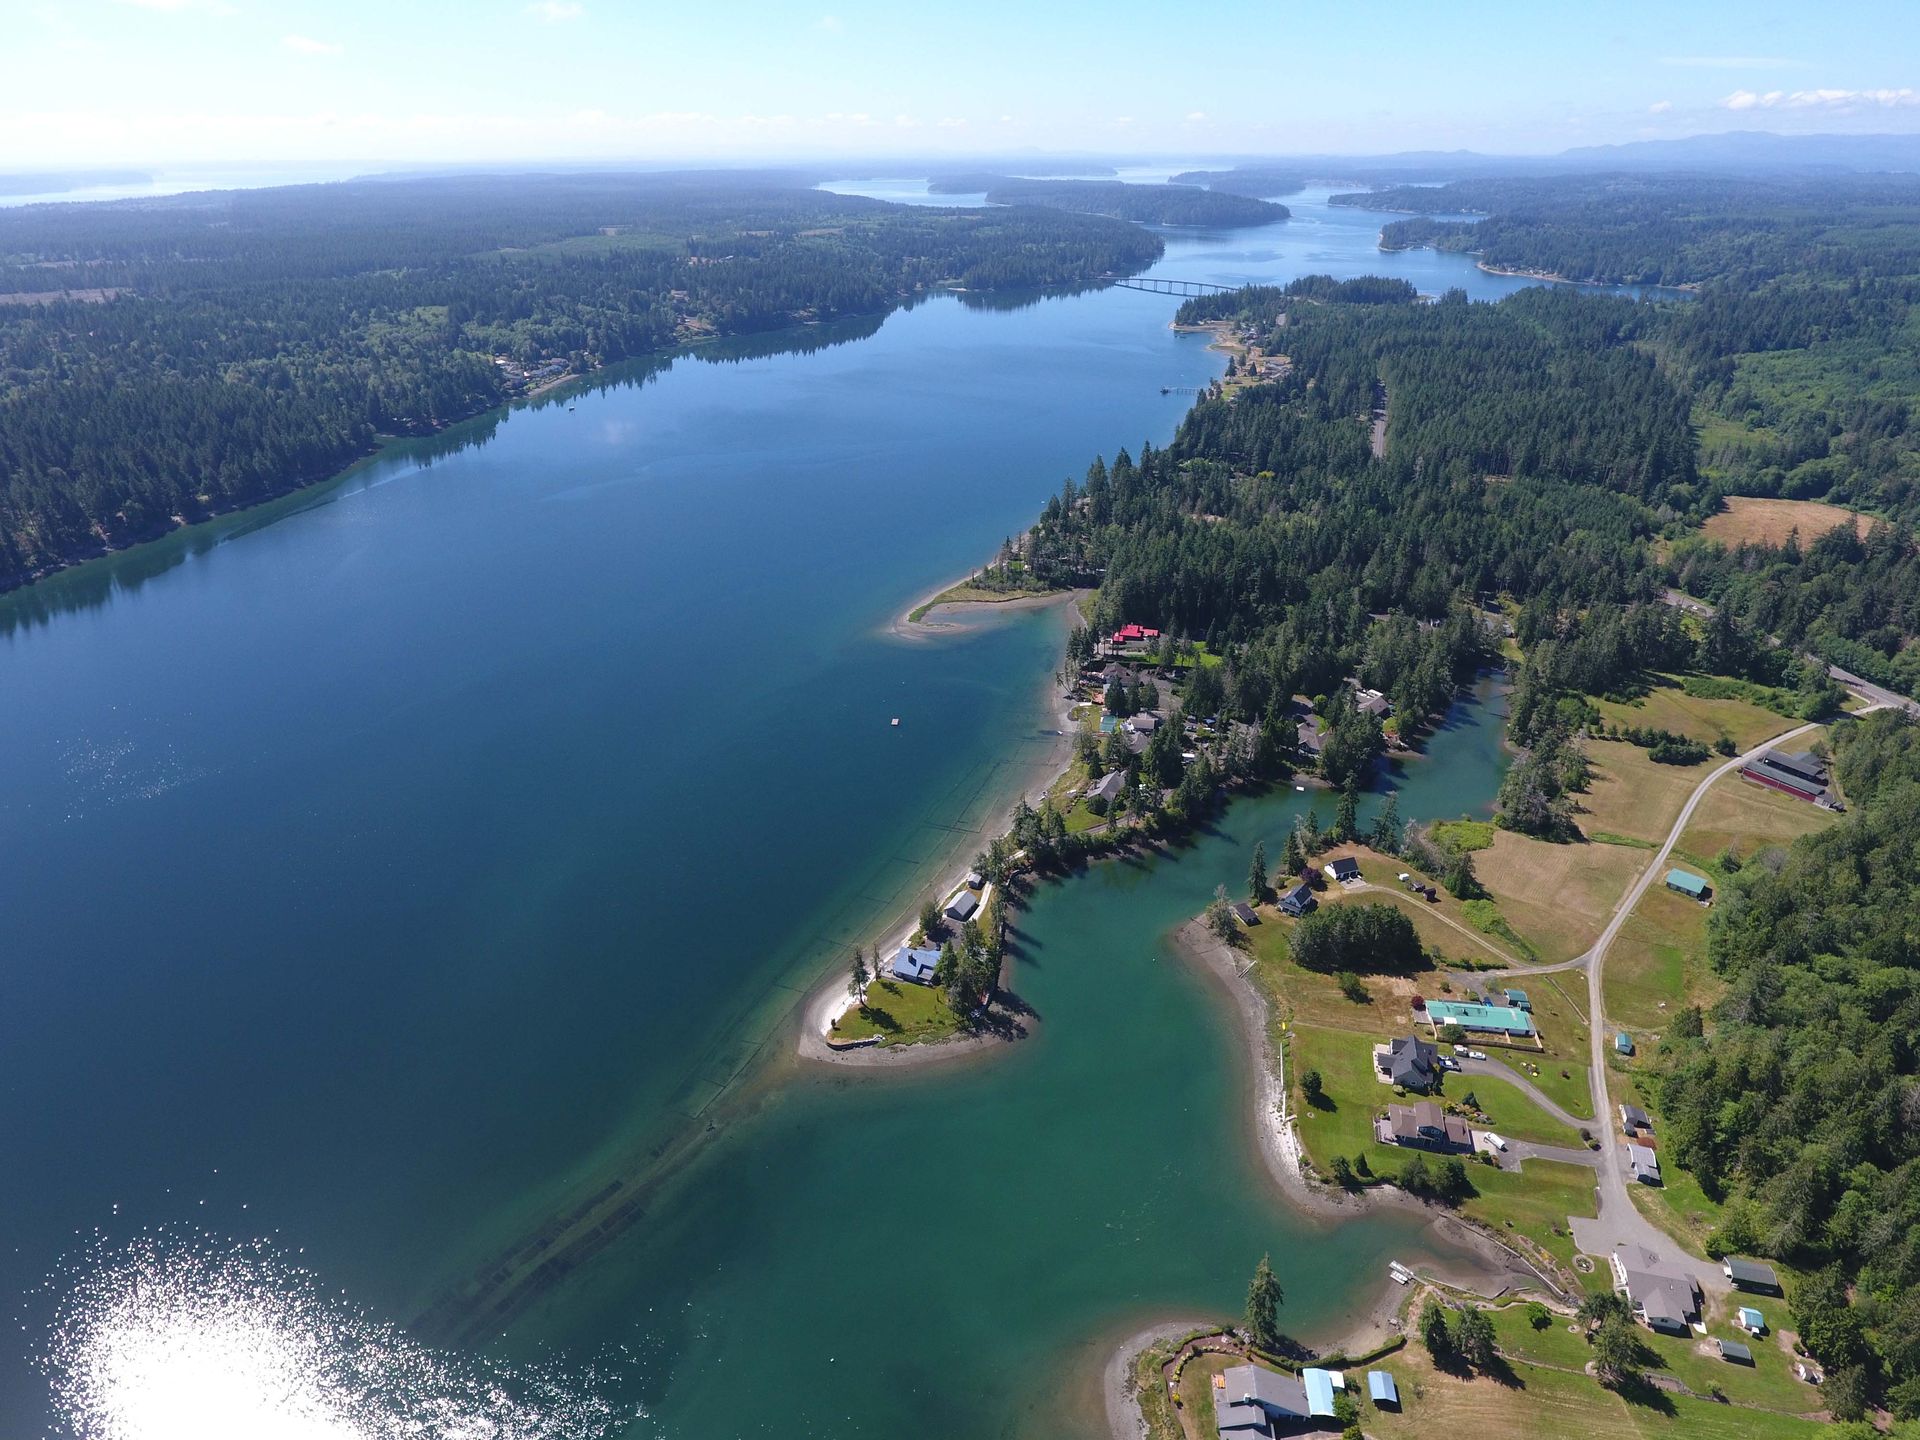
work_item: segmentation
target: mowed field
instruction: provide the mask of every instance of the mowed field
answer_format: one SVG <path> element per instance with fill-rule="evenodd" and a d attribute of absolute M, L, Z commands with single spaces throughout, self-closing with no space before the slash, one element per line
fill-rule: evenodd
<path fill-rule="evenodd" d="M 1800 543 L 1804 546 L 1842 524 L 1852 521 L 1858 534 L 1865 536 L 1871 519 L 1825 502 L 1746 497 L 1728 497 L 1723 510 L 1704 523 L 1703 536 L 1732 548 L 1745 542 L 1781 546 L 1797 529 Z"/>
<path fill-rule="evenodd" d="M 1533 945 L 1540 958 L 1548 963 L 1569 960 L 1584 952 L 1595 940 L 1633 879 L 1652 857 L 1646 849 L 1599 843 L 1556 844 L 1504 830 L 1497 833 L 1493 846 L 1475 855 L 1477 875 L 1508 921 Z"/>
<path fill-rule="evenodd" d="M 1735 773 L 1716 782 L 1693 814 L 1677 848 L 1703 858 L 1717 857 L 1731 845 L 1743 861 L 1767 846 L 1786 846 L 1798 837 L 1826 827 L 1838 817 L 1833 812 L 1746 779 Z M 1823 730 L 1794 743 L 1796 748 L 1826 736 Z"/>
<path fill-rule="evenodd" d="M 1666 729 L 1710 745 L 1725 735 L 1742 752 L 1800 723 L 1740 699 L 1695 697 L 1676 685 L 1658 685 L 1630 702 L 1622 702 L 1596 697 L 1594 702 L 1607 722 L 1621 726 Z"/>

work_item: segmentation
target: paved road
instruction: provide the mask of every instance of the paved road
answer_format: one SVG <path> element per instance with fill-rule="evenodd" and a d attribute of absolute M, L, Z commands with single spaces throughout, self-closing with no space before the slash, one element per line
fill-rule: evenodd
<path fill-rule="evenodd" d="M 1872 708 L 1888 708 L 1901 709 L 1912 715 L 1920 716 L 1920 703 L 1874 684 L 1836 665 L 1828 664 L 1827 671 L 1829 677 L 1867 700 Z M 1666 604 L 1703 618 L 1711 618 L 1716 612 L 1716 606 L 1669 588 L 1662 592 L 1662 601 Z"/>
<path fill-rule="evenodd" d="M 1603 978 L 1607 953 L 1644 894 L 1664 872 L 1672 850 L 1712 784 L 1775 747 L 1820 728 L 1806 723 L 1717 766 L 1692 791 L 1658 851 L 1618 905 L 1603 932 L 1585 955 L 1589 992 L 1591 1102 L 1605 1132 L 1597 1166 L 1599 1208 L 1597 1221 L 1574 1221 L 1575 1242 L 1588 1253 L 1603 1254 L 1622 1243 L 1638 1244 L 1687 1268 L 1709 1292 L 1723 1292 L 1729 1287 L 1719 1266 L 1687 1254 L 1640 1213 L 1629 1196 L 1630 1184 L 1618 1145 L 1612 1142 L 1611 1106 L 1607 1086 L 1608 1049 L 1611 1038 L 1604 1011 Z"/>

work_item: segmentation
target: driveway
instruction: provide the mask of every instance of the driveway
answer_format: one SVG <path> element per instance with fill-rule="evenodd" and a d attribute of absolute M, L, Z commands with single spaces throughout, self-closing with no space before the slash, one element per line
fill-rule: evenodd
<path fill-rule="evenodd" d="M 1576 1131 L 1584 1129 L 1598 1133 L 1606 1127 L 1604 1121 L 1578 1119 L 1556 1104 L 1529 1079 L 1509 1066 L 1497 1060 L 1479 1060 L 1463 1057 L 1456 1057 L 1460 1066 L 1460 1073 L 1467 1076 L 1481 1075 L 1502 1080 L 1516 1087 L 1550 1117 Z"/>

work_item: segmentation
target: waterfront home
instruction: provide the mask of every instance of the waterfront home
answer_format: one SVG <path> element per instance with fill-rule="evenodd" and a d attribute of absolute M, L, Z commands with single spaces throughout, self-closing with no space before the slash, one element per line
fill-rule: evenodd
<path fill-rule="evenodd" d="M 1083 798 L 1088 802 L 1099 800 L 1110 806 L 1125 789 L 1127 776 L 1124 770 L 1115 770 L 1109 772 L 1088 788 Z"/>
<path fill-rule="evenodd" d="M 1391 707 L 1385 696 L 1379 691 L 1371 689 L 1358 689 L 1355 696 L 1355 707 L 1363 713 L 1384 719 L 1390 712 Z"/>
<path fill-rule="evenodd" d="M 893 955 L 888 967 L 893 978 L 923 985 L 933 985 L 933 976 L 940 959 L 941 952 L 935 949 L 903 947 Z"/>
<path fill-rule="evenodd" d="M 1781 1293 L 1780 1283 L 1774 1269 L 1766 1263 L 1730 1256 L 1723 1261 L 1723 1272 L 1734 1287 L 1742 1290 L 1776 1294 Z"/>
<path fill-rule="evenodd" d="M 1278 908 L 1285 914 L 1296 918 L 1306 914 L 1316 907 L 1317 902 L 1310 885 L 1302 879 L 1289 889 L 1280 894 L 1276 903 Z"/>
<path fill-rule="evenodd" d="M 1685 1335 L 1700 1315 L 1701 1291 L 1693 1277 L 1666 1262 L 1660 1255 L 1640 1245 L 1624 1245 L 1610 1256 L 1615 1289 L 1625 1294 L 1637 1317 L 1655 1331 Z"/>
<path fill-rule="evenodd" d="M 1323 872 L 1330 881 L 1342 884 L 1359 881 L 1362 877 L 1357 860 L 1349 855 L 1331 859 L 1322 866 Z"/>
<path fill-rule="evenodd" d="M 1389 1372 L 1374 1370 L 1368 1372 L 1369 1397 L 1376 1406 L 1399 1409 L 1400 1405 L 1396 1382 Z"/>
<path fill-rule="evenodd" d="M 1385 1143 L 1446 1153 L 1464 1153 L 1473 1150 L 1471 1132 L 1466 1122 L 1457 1116 L 1447 1114 L 1438 1103 L 1429 1100 L 1410 1105 L 1389 1104 L 1385 1119 L 1375 1122 L 1376 1139 Z"/>
<path fill-rule="evenodd" d="M 1494 1006 L 1478 1003 L 1443 1001 L 1428 1001 L 1426 1009 L 1427 1019 L 1436 1032 L 1449 1023 L 1459 1025 L 1463 1030 L 1525 1038 L 1534 1036 L 1533 1022 L 1527 1012 L 1511 1006 Z"/>
<path fill-rule="evenodd" d="M 1130 623 L 1113 632 L 1109 643 L 1116 648 L 1135 645 L 1141 645 L 1158 640 L 1161 636 L 1161 630 Z"/>
<path fill-rule="evenodd" d="M 944 913 L 950 918 L 959 922 L 964 922 L 974 916 L 980 906 L 980 898 L 973 891 L 963 888 L 948 901 Z"/>
<path fill-rule="evenodd" d="M 1247 902 L 1241 901 L 1232 903 L 1231 909 L 1236 918 L 1244 925 L 1255 925 L 1260 923 L 1257 915 L 1253 908 Z"/>
<path fill-rule="evenodd" d="M 1786 752 L 1775 750 L 1742 767 L 1741 773 L 1743 777 L 1791 796 L 1816 803 L 1829 803 L 1830 776 L 1827 767 L 1809 752 Z"/>
<path fill-rule="evenodd" d="M 1271 1440 L 1275 1436 L 1301 1427 L 1312 1419 L 1305 1385 L 1298 1378 L 1249 1364 L 1230 1367 L 1214 1377 L 1213 1392 L 1216 1425 L 1223 1440 Z"/>
<path fill-rule="evenodd" d="M 1424 1092 L 1431 1090 L 1440 1071 L 1437 1048 L 1432 1044 L 1415 1036 L 1397 1037 L 1376 1052 L 1376 1064 L 1380 1073 L 1392 1083 L 1409 1090 Z"/>
<path fill-rule="evenodd" d="M 1699 901 L 1706 901 L 1711 895 L 1711 887 L 1704 878 L 1678 868 L 1669 870 L 1665 878 L 1667 889 Z"/>
<path fill-rule="evenodd" d="M 1654 1128 L 1649 1115 L 1641 1108 L 1632 1104 L 1621 1104 L 1619 1109 L 1623 1131 L 1629 1136 L 1643 1133 L 1652 1134 Z"/>
<path fill-rule="evenodd" d="M 1323 750 L 1325 733 L 1323 723 L 1318 716 L 1310 715 L 1305 719 L 1300 721 L 1297 726 L 1297 747 L 1306 754 L 1318 758 Z"/>

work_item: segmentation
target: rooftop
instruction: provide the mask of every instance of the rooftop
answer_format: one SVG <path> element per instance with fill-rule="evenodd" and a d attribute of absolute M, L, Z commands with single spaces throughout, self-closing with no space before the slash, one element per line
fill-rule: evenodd
<path fill-rule="evenodd" d="M 1469 1030 L 1478 1030 L 1528 1036 L 1534 1033 L 1533 1022 L 1527 1013 L 1516 1007 L 1433 1000 L 1427 1003 L 1428 1018 L 1437 1028 L 1451 1022 Z"/>

